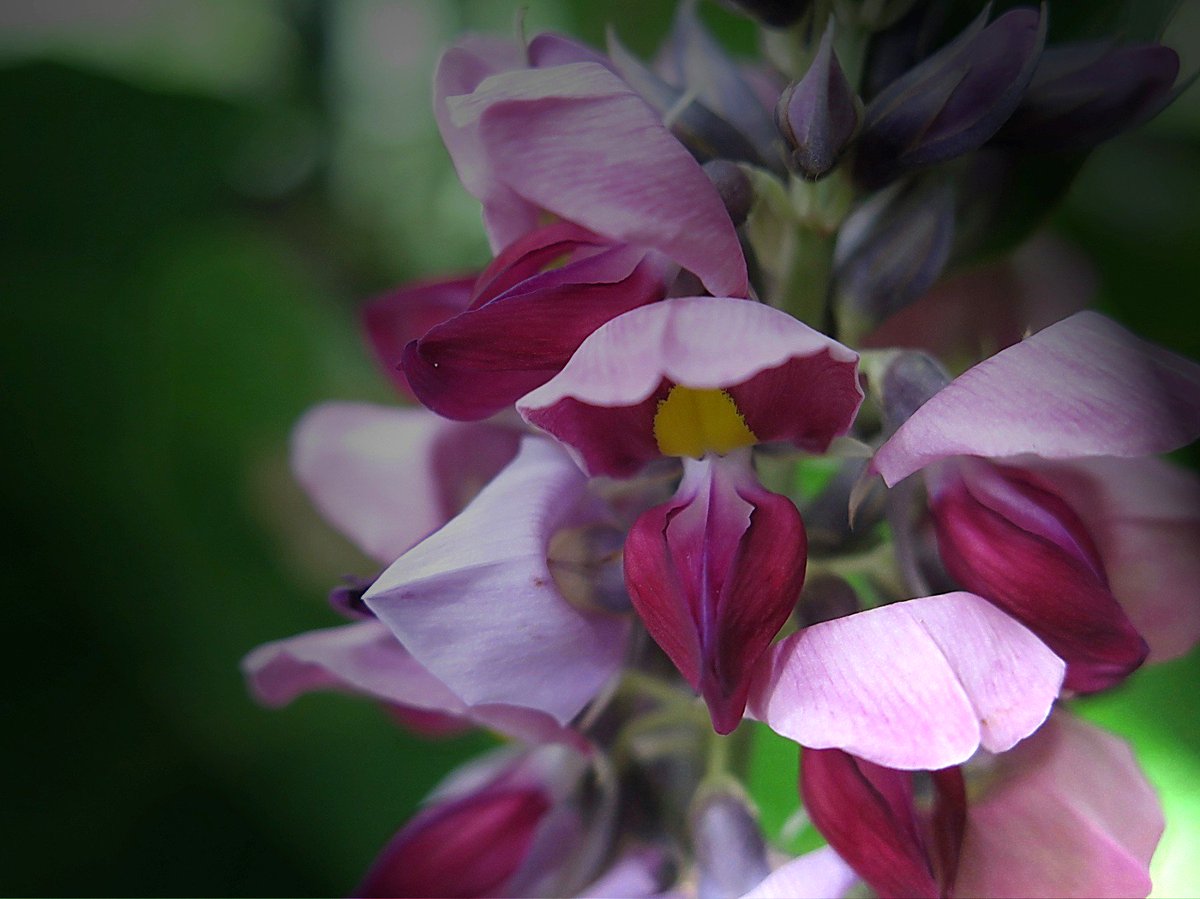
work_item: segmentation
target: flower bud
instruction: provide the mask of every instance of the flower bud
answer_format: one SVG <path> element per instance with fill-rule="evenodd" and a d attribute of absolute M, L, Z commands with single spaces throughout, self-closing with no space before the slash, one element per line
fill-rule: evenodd
<path fill-rule="evenodd" d="M 1015 110 L 1034 73 L 1045 40 L 1046 16 L 1030 9 L 1014 9 L 984 28 L 987 10 L 951 42 L 881 91 L 867 108 L 855 161 L 855 177 L 865 186 L 876 189 L 906 171 L 948 160 L 980 147 L 995 134 Z"/>
<path fill-rule="evenodd" d="M 848 218 L 839 234 L 834 255 L 834 302 L 842 332 L 852 337 L 863 334 L 922 295 L 939 278 L 950 256 L 955 232 L 955 200 L 953 188 L 947 180 L 929 177 L 894 187 L 869 199 Z"/>
<path fill-rule="evenodd" d="M 689 825 L 698 873 L 698 899 L 736 899 L 753 889 L 770 873 L 764 837 L 753 812 L 743 795 L 728 788 L 718 788 L 701 794 L 689 813 Z"/>
<path fill-rule="evenodd" d="M 997 142 L 1022 150 L 1063 151 L 1086 149 L 1148 120 L 1162 110 L 1172 98 L 1171 88 L 1179 71 L 1179 59 L 1174 50 L 1157 44 L 1115 47 L 1107 43 L 1091 42 L 1051 48 L 1044 53 L 1033 79 L 1015 112 L 996 136 Z"/>
<path fill-rule="evenodd" d="M 835 575 L 819 574 L 808 578 L 797 606 L 797 614 L 802 627 L 841 618 L 861 610 L 862 606 L 855 590 L 847 581 Z"/>
<path fill-rule="evenodd" d="M 737 164 L 723 159 L 717 159 L 704 164 L 702 168 L 716 188 L 735 226 L 739 226 L 745 222 L 755 199 L 754 191 L 750 179 Z"/>
<path fill-rule="evenodd" d="M 951 378 L 939 361 L 923 352 L 901 352 L 893 359 L 884 372 L 880 392 L 886 433 L 892 433 L 930 398 L 950 382 Z"/>
<path fill-rule="evenodd" d="M 789 160 L 791 167 L 808 179 L 815 180 L 826 174 L 834 165 L 854 135 L 861 117 L 861 104 L 846 78 L 832 46 L 833 24 L 831 20 L 822 38 L 816 55 L 804 76 L 782 93 L 776 109 L 776 122 L 791 150 Z"/>

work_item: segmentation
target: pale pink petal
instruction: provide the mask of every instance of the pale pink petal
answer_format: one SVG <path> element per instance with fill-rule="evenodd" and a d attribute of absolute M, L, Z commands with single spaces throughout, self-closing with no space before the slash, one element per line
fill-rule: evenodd
<path fill-rule="evenodd" d="M 881 765 L 903 769 L 937 769 L 964 762 L 981 746 L 993 751 L 1005 750 L 1033 731 L 1046 717 L 1061 686 L 1065 665 L 1025 627 L 977 596 L 960 592 L 906 601 L 811 626 L 776 644 L 771 664 L 763 668 L 751 692 L 750 708 L 754 716 L 782 735 L 811 748 L 838 748 Z"/>
<path fill-rule="evenodd" d="M 1200 436 L 1200 366 L 1140 339 L 1105 317 L 1092 312 L 1081 312 L 1053 325 L 973 367 L 925 403 L 878 451 L 871 466 L 891 485 L 936 460 L 953 455 L 975 455 L 1001 458 L 1030 453 L 1046 458 L 1072 458 L 1102 455 L 1126 457 L 1163 453 L 1185 445 Z"/>
<path fill-rule="evenodd" d="M 452 124 L 459 129 L 477 129 L 494 179 L 500 179 L 512 194 L 611 239 L 656 249 L 696 274 L 713 294 L 744 296 L 748 290 L 745 262 L 734 227 L 718 194 L 696 161 L 668 131 L 657 114 L 614 73 L 593 61 L 505 73 L 484 80 L 471 95 L 448 100 Z"/>
<path fill-rule="evenodd" d="M 1101 457 L 1060 462 L 1021 461 L 1046 478 L 1085 522 L 1101 557 L 1112 592 L 1150 647 L 1149 662 L 1161 662 L 1182 656 L 1200 641 L 1200 509 L 1200 479 L 1194 473 L 1159 459 L 1120 459 Z"/>
<path fill-rule="evenodd" d="M 536 226 L 539 212 L 538 208 L 519 196 L 497 178 L 486 158 L 486 152 L 480 141 L 477 122 L 460 124 L 453 122 L 447 105 L 449 98 L 470 94 L 490 75 L 526 67 L 526 59 L 521 49 L 514 41 L 488 36 L 472 35 L 446 51 L 440 59 L 434 78 L 434 112 L 442 137 L 464 187 L 484 204 L 484 219 L 493 251 L 498 252 L 511 242 Z"/>
<path fill-rule="evenodd" d="M 577 895 L 576 899 L 611 899 L 616 896 L 625 899 L 639 899 L 661 895 L 661 883 L 664 872 L 670 865 L 669 857 L 663 850 L 651 847 L 636 847 L 625 852 L 598 878 Z"/>
<path fill-rule="evenodd" d="M 398 710 L 402 723 L 426 721 L 437 724 L 436 732 L 445 732 L 445 719 L 458 719 L 463 726 L 480 725 L 530 743 L 565 742 L 582 749 L 587 744 L 579 734 L 564 728 L 548 715 L 530 708 L 498 705 L 468 706 L 408 653 L 383 623 L 373 620 L 310 632 L 262 645 L 246 656 L 241 666 L 252 694 L 266 706 L 284 706 L 305 693 L 328 690 L 358 694 L 389 704 Z"/>
<path fill-rule="evenodd" d="M 461 514 L 395 562 L 363 597 L 365 602 L 392 630 L 411 653 L 468 704 L 501 703 L 539 709 L 566 724 L 602 687 L 621 665 L 629 624 L 628 617 L 577 609 L 560 594 L 547 564 L 547 548 L 552 535 L 560 528 L 595 520 L 598 514 L 586 490 L 586 478 L 563 452 L 547 440 L 526 438 L 516 459 L 489 484 Z"/>
<path fill-rule="evenodd" d="M 491 425 L 449 422 L 424 409 L 388 407 L 363 403 L 331 402 L 312 408 L 298 423 L 291 438 L 291 463 L 293 472 L 323 516 L 369 556 L 382 563 L 391 562 L 458 512 L 470 497 L 515 455 L 518 438 L 515 432 Z"/>
<path fill-rule="evenodd" d="M 857 381 L 857 354 L 784 313 L 765 305 L 732 298 L 685 297 L 644 306 L 611 320 L 587 338 L 557 377 L 523 397 L 516 406 L 525 419 L 578 450 L 591 472 L 628 476 L 659 454 L 652 432 L 657 401 L 668 382 L 694 388 L 722 388 L 727 390 L 759 441 L 787 440 L 809 451 L 824 451 L 835 436 L 846 433 L 863 397 Z"/>
<path fill-rule="evenodd" d="M 741 899 L 841 899 L 858 881 L 857 875 L 837 854 L 831 847 L 825 846 L 794 859 L 778 868 Z"/>
<path fill-rule="evenodd" d="M 956 891 L 961 896 L 1023 897 L 1028 896 L 1103 897 L 1147 896 L 1151 888 L 1148 866 L 1165 824 L 1158 800 L 1124 741 L 1062 713 L 1054 715 L 1037 734 L 1000 758 L 989 787 L 970 807 Z"/>

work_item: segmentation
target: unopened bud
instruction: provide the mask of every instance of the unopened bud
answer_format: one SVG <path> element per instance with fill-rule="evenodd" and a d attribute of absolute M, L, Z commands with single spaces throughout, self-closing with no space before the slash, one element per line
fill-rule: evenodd
<path fill-rule="evenodd" d="M 840 326 L 846 338 L 856 339 L 922 295 L 937 280 L 949 259 L 955 234 L 955 194 L 948 179 L 929 177 L 891 188 L 871 198 L 850 215 L 840 230 L 834 256 L 834 297 Z"/>
<path fill-rule="evenodd" d="M 891 434 L 934 395 L 950 382 L 950 375 L 937 360 L 922 352 L 904 352 L 898 354 L 887 367 L 882 380 L 881 391 L 881 403 L 886 433 Z"/>
<path fill-rule="evenodd" d="M 744 223 L 749 213 L 755 198 L 753 187 L 749 178 L 738 164 L 720 159 L 711 161 L 701 166 L 715 187 L 735 227 Z"/>
<path fill-rule="evenodd" d="M 841 618 L 861 610 L 862 606 L 856 591 L 848 582 L 838 576 L 823 574 L 819 574 L 808 578 L 797 607 L 797 616 L 802 627 Z"/>
<path fill-rule="evenodd" d="M 996 142 L 1023 150 L 1044 151 L 1070 151 L 1090 148 L 1122 131 L 1144 123 L 1161 111 L 1172 99 L 1172 87 L 1179 72 L 1179 58 L 1173 49 L 1154 44 L 1120 47 L 1090 42 L 1051 48 L 1044 53 L 1032 81 L 1016 111 L 996 136 Z"/>
<path fill-rule="evenodd" d="M 731 789 L 718 788 L 700 795 L 688 816 L 698 875 L 698 899 L 731 899 L 744 895 L 760 883 L 771 872 L 767 860 L 765 840 L 754 814 L 743 795 Z"/>
<path fill-rule="evenodd" d="M 985 27 L 987 9 L 958 37 L 881 91 L 867 108 L 855 160 L 855 178 L 866 187 L 878 188 L 904 172 L 941 162 L 979 148 L 995 134 L 1016 109 L 1036 69 L 1045 38 L 1046 17 L 1033 9 L 1013 9 Z"/>
<path fill-rule="evenodd" d="M 790 149 L 789 160 L 791 167 L 808 179 L 816 180 L 832 169 L 856 132 L 861 116 L 861 103 L 848 82 L 833 49 L 833 24 L 831 20 L 822 38 L 816 55 L 804 76 L 783 92 L 776 109 L 776 122 Z"/>

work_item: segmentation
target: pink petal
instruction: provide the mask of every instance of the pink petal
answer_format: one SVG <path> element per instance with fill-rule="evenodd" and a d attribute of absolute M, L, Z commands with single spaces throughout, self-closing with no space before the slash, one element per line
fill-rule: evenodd
<path fill-rule="evenodd" d="M 1047 480 L 1086 522 L 1102 559 L 1113 594 L 1150 647 L 1149 662 L 1167 661 L 1185 654 L 1200 641 L 1200 602 L 1196 602 L 1196 585 L 1200 583 L 1200 476 L 1162 460 L 1093 458 L 1051 463 L 1026 463 Z"/>
<path fill-rule="evenodd" d="M 1108 897 L 1146 896 L 1151 888 L 1148 866 L 1163 829 L 1163 815 L 1157 798 L 1125 742 L 1064 713 L 1055 714 L 1036 735 L 1000 758 L 989 788 L 970 807 L 957 887 L 960 896 L 1029 896 Z"/>
<path fill-rule="evenodd" d="M 659 454 L 652 432 L 657 403 L 670 383 L 696 388 L 726 388 L 750 428 L 761 441 L 786 440 L 812 452 L 823 452 L 835 436 L 846 433 L 863 398 L 857 382 L 857 354 L 782 312 L 764 305 L 731 298 L 694 297 L 673 299 L 636 309 L 607 323 L 582 343 L 565 368 L 553 379 L 517 402 L 522 417 L 578 450 L 591 473 L 628 476 Z"/>
<path fill-rule="evenodd" d="M 587 745 L 578 734 L 564 729 L 548 715 L 532 709 L 500 705 L 468 706 L 408 653 L 383 623 L 372 620 L 306 633 L 259 646 L 242 661 L 242 671 L 255 698 L 269 707 L 284 706 L 306 692 L 330 690 L 359 694 L 389 704 L 405 726 L 430 735 L 446 733 L 452 721 L 460 728 L 476 724 L 530 743 L 566 742 L 581 749 Z"/>
<path fill-rule="evenodd" d="M 939 553 L 948 573 L 963 587 L 986 598 L 1027 626 L 1067 663 L 1066 688 L 1089 692 L 1111 687 L 1125 678 L 1145 660 L 1149 648 L 1111 592 L 1088 531 L 1073 510 L 1044 482 L 1020 468 L 995 466 L 983 460 L 961 459 L 943 462 L 932 479 L 930 507 L 938 538 Z"/>
<path fill-rule="evenodd" d="M 635 523 L 625 544 L 625 583 L 630 596 L 648 630 L 686 678 L 705 697 L 718 733 L 730 733 L 741 721 L 752 674 L 765 651 L 794 608 L 803 582 L 806 553 L 805 533 L 797 510 L 790 500 L 760 487 L 747 455 L 684 461 L 684 478 L 674 499 L 643 514 Z"/>
<path fill-rule="evenodd" d="M 576 899 L 611 899 L 618 896 L 624 899 L 641 899 L 660 895 L 663 872 L 670 867 L 670 859 L 663 850 L 649 847 L 636 847 L 626 851 L 598 878 L 577 895 Z"/>
<path fill-rule="evenodd" d="M 621 245 L 516 284 L 502 294 L 435 326 L 404 349 L 402 368 L 414 394 L 424 405 L 441 415 L 459 420 L 477 420 L 493 415 L 553 377 L 587 336 L 612 318 L 638 306 L 661 299 L 665 292 L 662 265 L 639 249 Z"/>
<path fill-rule="evenodd" d="M 514 195 L 610 239 L 653 248 L 695 273 L 713 294 L 745 296 L 748 289 L 745 263 L 733 224 L 717 192 L 694 159 L 666 129 L 657 114 L 612 72 L 593 61 L 506 73 L 484 80 L 470 96 L 448 100 L 453 126 L 468 130 L 477 128 L 492 174 Z"/>
<path fill-rule="evenodd" d="M 515 193 L 496 177 L 480 140 L 478 122 L 460 124 L 453 122 L 447 103 L 450 98 L 470 94 L 488 77 L 498 73 L 525 68 L 524 54 L 515 42 L 488 36 L 473 35 L 467 37 L 445 52 L 439 62 L 434 79 L 434 111 L 442 137 L 464 187 L 484 204 L 484 219 L 493 251 L 497 252 L 537 225 L 539 209 Z"/>
<path fill-rule="evenodd" d="M 404 409 L 360 403 L 327 403 L 311 409 L 294 428 L 291 443 L 291 469 L 324 517 L 371 557 L 387 564 L 445 522 L 459 507 L 450 503 L 448 489 L 438 476 L 438 461 L 448 445 L 464 439 L 483 450 L 480 461 L 486 464 L 477 474 L 488 478 L 515 453 L 515 437 L 495 427 L 446 423 L 424 409 Z M 462 468 L 445 473 L 455 478 L 463 474 Z"/>
<path fill-rule="evenodd" d="M 1053 325 L 968 370 L 921 407 L 876 453 L 872 466 L 891 485 L 932 462 L 953 455 L 1009 457 L 1029 452 L 1047 459 L 1105 455 L 1126 457 L 1162 453 L 1185 445 L 1200 436 L 1200 366 L 1138 338 L 1103 316 L 1083 311 Z"/>
<path fill-rule="evenodd" d="M 811 626 L 778 643 L 751 690 L 751 713 L 782 735 L 811 748 L 838 748 L 890 768 L 934 770 L 963 762 L 980 747 L 1002 752 L 1033 731 L 1045 718 L 1061 686 L 1064 664 L 1031 632 L 980 597 L 960 592 L 902 602 Z"/>
<path fill-rule="evenodd" d="M 556 530 L 593 520 L 599 515 L 586 491 L 586 479 L 568 457 L 548 441 L 525 437 L 519 454 L 458 517 L 396 561 L 364 596 L 365 603 L 385 622 L 418 660 L 468 704 L 498 703 L 540 709 L 565 724 L 601 689 L 622 663 L 629 623 L 628 618 L 576 608 L 561 595 L 547 564 L 547 546 Z"/>
<path fill-rule="evenodd" d="M 402 351 L 408 342 L 422 336 L 432 327 L 463 311 L 468 305 L 475 282 L 474 277 L 433 280 L 407 285 L 370 301 L 362 310 L 362 319 L 368 342 L 385 374 L 404 395 L 414 399 L 406 379 L 399 368 Z"/>
<path fill-rule="evenodd" d="M 857 875 L 837 854 L 831 847 L 827 846 L 808 853 L 783 864 L 741 899 L 831 899 L 845 896 L 858 881 Z"/>

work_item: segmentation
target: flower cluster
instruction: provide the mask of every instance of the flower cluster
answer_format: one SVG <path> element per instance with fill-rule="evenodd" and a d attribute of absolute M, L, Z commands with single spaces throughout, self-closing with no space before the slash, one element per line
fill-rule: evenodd
<path fill-rule="evenodd" d="M 1144 663 L 1180 656 L 1199 639 L 1200 480 L 1158 457 L 1200 436 L 1200 366 L 1146 343 L 1092 310 L 1058 314 L 1010 289 L 955 293 L 947 269 L 965 266 L 1030 223 L 1011 203 L 1027 170 L 1046 156 L 1067 174 L 1089 147 L 1156 114 L 1170 99 L 1179 60 L 1164 46 L 1048 40 L 1048 5 L 957 21 L 949 3 L 737 3 L 763 20 L 767 61 L 731 60 L 685 2 L 656 60 L 643 63 L 612 37 L 604 54 L 553 33 L 515 41 L 473 36 L 444 52 L 435 77 L 436 121 L 465 188 L 479 199 L 495 258 L 478 276 L 412 284 L 371 302 L 363 313 L 370 346 L 400 391 L 426 408 L 331 403 L 310 411 L 293 435 L 293 468 L 319 509 L 383 569 L 333 590 L 332 602 L 352 623 L 259 647 L 243 664 L 254 694 L 271 706 L 318 688 L 355 692 L 384 703 L 403 726 L 430 736 L 481 726 L 507 739 L 503 747 L 453 774 L 381 852 L 356 892 L 392 896 L 842 896 L 865 885 L 878 896 L 1143 895 L 1162 822 L 1156 799 L 1124 743 L 1071 716 L 1066 699 L 1116 686 Z M 828 847 L 790 859 L 769 847 L 741 781 L 746 733 L 763 725 L 798 744 L 802 806 Z M 967 323 L 945 314 L 971 300 Z M 968 276 L 999 281 L 996 265 Z"/>

